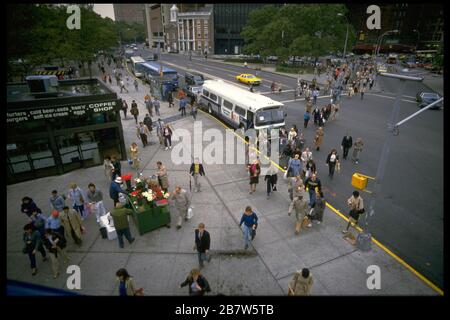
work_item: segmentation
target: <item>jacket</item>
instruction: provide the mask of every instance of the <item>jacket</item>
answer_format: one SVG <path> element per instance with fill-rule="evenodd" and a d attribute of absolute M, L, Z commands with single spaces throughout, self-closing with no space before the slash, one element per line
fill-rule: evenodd
<path fill-rule="evenodd" d="M 132 115 L 139 115 L 139 111 L 137 105 L 134 105 L 132 104 L 130 112 Z"/>
<path fill-rule="evenodd" d="M 315 136 L 314 142 L 316 146 L 320 146 L 322 144 L 323 140 L 324 133 L 323 130 L 317 129 L 316 134 L 316 138 Z"/>
<path fill-rule="evenodd" d="M 30 234 L 30 235 L 25 232 L 23 235 L 23 240 L 25 244 L 25 249 L 23 250 L 27 252 L 27 253 L 32 251 L 39 247 L 42 244 L 41 239 L 41 235 L 39 231 L 35 230 Z"/>
<path fill-rule="evenodd" d="M 353 143 L 352 141 L 352 137 L 350 135 L 347 140 L 347 136 L 344 136 L 342 141 L 341 145 L 343 148 L 347 148 L 348 149 L 352 147 Z"/>
<path fill-rule="evenodd" d="M 101 191 L 96 189 L 93 193 L 90 189 L 87 193 L 87 197 L 89 201 L 90 202 L 97 203 L 95 202 L 103 201 L 103 195 Z"/>
<path fill-rule="evenodd" d="M 189 193 L 186 190 L 182 189 L 181 188 L 181 192 L 179 194 L 175 194 L 175 192 L 172 196 L 172 200 L 174 200 L 174 203 L 177 209 L 187 211 L 191 204 L 191 201 Z"/>
<path fill-rule="evenodd" d="M 201 291 L 198 293 L 196 294 L 200 295 L 204 295 L 206 293 L 204 292 L 209 292 L 211 291 L 210 286 L 206 278 L 201 275 L 199 275 L 197 280 L 197 284 L 201 287 Z M 183 287 L 187 285 L 189 286 L 189 293 L 190 295 L 194 293 L 193 292 L 191 286 L 194 281 L 192 277 L 188 276 L 186 279 L 180 286 Z"/>
<path fill-rule="evenodd" d="M 304 198 L 300 199 L 298 198 L 294 198 L 289 207 L 289 212 L 291 212 L 294 208 L 297 220 L 298 221 L 302 221 L 304 218 L 308 213 L 308 205 L 307 201 L 304 200 Z"/>
<path fill-rule="evenodd" d="M 203 176 L 205 175 L 204 168 L 202 164 L 199 164 L 199 174 Z M 194 175 L 194 171 L 195 165 L 196 164 L 192 163 L 190 169 L 190 174 L 193 176 Z"/>
<path fill-rule="evenodd" d="M 121 230 L 125 229 L 129 227 L 129 224 L 127 216 L 133 214 L 133 211 L 130 209 L 122 207 L 123 208 L 114 208 L 111 213 L 111 215 L 113 218 L 114 226 L 116 230 Z"/>
<path fill-rule="evenodd" d="M 52 195 L 49 200 L 52 208 L 58 211 L 62 211 L 64 206 L 65 206 L 65 202 L 64 198 L 60 195 L 57 195 L 57 196 L 55 199 Z"/>
<path fill-rule="evenodd" d="M 134 296 L 135 294 L 136 289 L 134 281 L 135 280 L 131 277 L 129 277 L 126 281 L 125 279 L 126 295 L 129 296 Z M 117 292 L 118 296 L 120 293 L 120 280 L 116 280 Z"/>
<path fill-rule="evenodd" d="M 56 246 L 63 250 L 66 246 L 66 239 L 61 235 L 57 233 L 53 233 L 50 237 L 51 237 L 52 241 L 57 242 Z M 57 250 L 58 249 L 53 248 L 53 247 L 48 237 L 44 236 L 43 241 L 44 245 L 46 248 L 50 253 L 54 253 L 56 256 Z"/>
<path fill-rule="evenodd" d="M 311 274 L 306 279 L 302 276 L 300 272 L 296 272 L 292 280 L 289 285 L 289 288 L 293 291 L 293 295 L 298 296 L 306 296 L 310 295 L 312 286 L 313 284 L 313 280 Z"/>
<path fill-rule="evenodd" d="M 278 177 L 276 173 L 272 174 L 266 174 L 264 180 L 266 181 L 270 181 L 268 182 L 274 185 L 278 183 L 277 182 Z"/>
<path fill-rule="evenodd" d="M 202 237 L 199 239 L 199 229 L 195 229 L 195 241 L 196 247 L 198 252 L 203 253 L 207 250 L 211 249 L 210 248 L 210 235 L 208 231 L 204 230 L 203 233 Z"/>
<path fill-rule="evenodd" d="M 360 196 L 357 198 L 356 198 L 352 195 L 347 201 L 348 204 L 350 208 L 350 211 L 355 210 L 357 211 L 363 209 L 364 207 L 364 203 L 362 197 Z"/>
<path fill-rule="evenodd" d="M 357 139 L 354 145 L 354 149 L 361 151 L 364 144 L 363 141 L 358 139 L 358 141 Z"/>
<path fill-rule="evenodd" d="M 119 193 L 122 193 L 127 194 L 127 192 L 126 192 L 121 188 L 119 184 L 114 181 L 112 181 L 110 186 L 110 190 L 109 191 L 111 199 L 116 199 L 119 195 Z"/>
<path fill-rule="evenodd" d="M 147 127 L 150 132 L 152 131 L 152 124 L 153 126 L 152 119 L 149 117 L 145 117 L 143 121 L 143 122 Z"/>
<path fill-rule="evenodd" d="M 309 178 L 306 179 L 305 184 L 305 188 L 306 186 L 309 190 L 313 190 L 317 187 L 321 192 L 321 184 L 320 179 L 316 178 L 315 182 L 314 180 L 313 182 L 310 176 Z"/>
<path fill-rule="evenodd" d="M 65 237 L 67 238 L 71 237 L 71 230 L 73 229 L 74 232 L 76 236 L 80 239 L 81 239 L 81 233 L 82 221 L 80 216 L 75 210 L 71 209 L 70 208 L 67 214 L 64 211 L 60 214 L 61 222 L 64 228 Z"/>
<path fill-rule="evenodd" d="M 32 212 L 37 211 L 38 213 L 42 213 L 41 209 L 38 208 L 36 204 L 35 204 L 33 200 L 30 200 L 30 202 L 26 204 L 24 203 L 22 203 L 21 207 L 21 211 L 29 216 L 30 216 Z"/>
<path fill-rule="evenodd" d="M 334 164 L 334 165 L 339 161 L 339 157 L 338 154 L 335 155 L 336 157 L 334 162 L 331 161 L 331 154 L 332 156 L 331 152 L 330 155 L 329 153 L 326 160 L 326 164 L 331 165 L 329 164 Z"/>
<path fill-rule="evenodd" d="M 304 116 L 304 120 L 310 120 L 310 113 L 306 112 L 305 112 Z"/>
<path fill-rule="evenodd" d="M 167 189 L 169 186 L 169 184 L 167 172 L 166 168 L 163 165 L 160 170 L 159 168 L 157 172 L 158 180 L 159 184 L 162 189 Z"/>
<path fill-rule="evenodd" d="M 242 227 L 240 226 L 244 223 L 247 227 L 253 227 L 253 225 L 257 225 L 258 223 L 258 218 L 255 212 L 251 212 L 253 213 L 251 215 L 247 215 L 244 213 L 241 218 L 241 220 L 239 226 Z"/>

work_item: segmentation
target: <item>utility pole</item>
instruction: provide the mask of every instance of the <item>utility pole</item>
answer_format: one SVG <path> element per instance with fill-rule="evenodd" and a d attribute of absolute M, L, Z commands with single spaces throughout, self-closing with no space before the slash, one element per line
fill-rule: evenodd
<path fill-rule="evenodd" d="M 369 210 L 366 211 L 365 220 L 365 225 L 362 233 L 359 234 L 357 240 L 357 247 L 362 251 L 369 251 L 371 248 L 371 236 L 369 227 L 369 223 L 375 214 L 374 206 L 376 202 L 376 198 L 380 192 L 390 151 L 393 136 L 397 135 L 398 131 L 398 126 L 397 122 L 400 111 L 400 101 L 401 101 L 406 81 L 422 81 L 423 78 L 414 77 L 397 74 L 383 73 L 379 74 L 386 77 L 399 79 L 400 83 L 399 84 L 397 93 L 390 119 L 386 132 L 385 140 L 376 173 L 374 190 L 372 192 L 369 206 Z"/>

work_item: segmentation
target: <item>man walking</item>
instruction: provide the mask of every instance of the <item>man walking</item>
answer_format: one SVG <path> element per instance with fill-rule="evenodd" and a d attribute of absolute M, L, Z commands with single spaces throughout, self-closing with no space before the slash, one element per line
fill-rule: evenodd
<path fill-rule="evenodd" d="M 174 106 L 173 100 L 173 96 L 171 92 L 168 92 L 167 98 L 169 105 L 168 107 L 170 108 Z"/>
<path fill-rule="evenodd" d="M 136 100 L 132 100 L 130 113 L 134 116 L 135 120 L 135 123 L 138 124 L 138 122 L 139 110 L 136 102 L 134 101 Z"/>
<path fill-rule="evenodd" d="M 353 144 L 352 138 L 353 137 L 349 136 L 348 131 L 345 137 L 344 135 L 341 145 L 341 147 L 343 151 L 343 159 L 347 159 L 349 149 L 351 148 Z"/>
<path fill-rule="evenodd" d="M 156 123 L 157 137 L 158 135 L 160 146 L 163 146 L 164 144 L 164 137 L 163 133 L 164 133 L 165 124 L 159 117 L 158 120 Z"/>
<path fill-rule="evenodd" d="M 122 93 L 124 89 L 127 93 L 129 93 L 128 89 L 125 87 L 125 84 L 122 78 L 120 81 L 120 93 Z"/>
<path fill-rule="evenodd" d="M 96 215 L 96 220 L 98 224 L 100 222 L 99 218 L 107 213 L 103 203 L 103 196 L 102 191 L 96 189 L 96 187 L 93 183 L 89 183 L 88 188 L 87 196 L 89 203 Z"/>
<path fill-rule="evenodd" d="M 51 205 L 51 209 L 54 210 L 58 210 L 56 211 L 61 212 L 63 209 L 65 205 L 65 200 L 63 196 L 58 195 L 57 190 L 53 190 L 52 193 L 52 195 L 49 200 Z"/>
<path fill-rule="evenodd" d="M 61 224 L 63 225 L 65 233 L 64 236 L 67 239 L 72 238 L 75 243 L 80 246 L 82 245 L 82 241 L 81 237 L 82 229 L 83 228 L 81 219 L 75 210 L 68 208 L 70 207 L 65 206 L 60 216 L 61 220 Z"/>
<path fill-rule="evenodd" d="M 290 216 L 292 212 L 292 210 L 295 210 L 296 220 L 295 233 L 297 236 L 300 232 L 304 219 L 305 219 L 308 212 L 308 206 L 307 202 L 303 199 L 303 196 L 304 195 L 300 194 L 295 197 L 294 198 L 289 207 L 288 214 Z"/>
<path fill-rule="evenodd" d="M 127 194 L 127 192 L 123 190 L 121 186 L 123 183 L 122 178 L 119 176 L 117 176 L 114 181 L 111 182 L 110 189 L 109 191 L 110 197 L 113 200 L 114 204 L 114 208 L 119 201 L 119 193 Z"/>
<path fill-rule="evenodd" d="M 157 116 L 160 116 L 160 102 L 156 96 L 155 96 L 153 101 L 153 105 L 155 109 L 155 112 Z"/>
<path fill-rule="evenodd" d="M 148 127 L 142 122 L 140 122 L 138 127 L 137 130 L 137 137 L 142 141 L 144 149 L 148 144 L 147 135 L 150 133 Z"/>
<path fill-rule="evenodd" d="M 179 108 L 181 112 L 181 116 L 185 117 L 186 115 L 186 105 L 187 103 L 183 96 L 183 98 L 180 100 L 179 104 Z"/>
<path fill-rule="evenodd" d="M 358 164 L 359 159 L 359 155 L 363 148 L 364 142 L 363 144 L 362 138 L 357 138 L 357 140 L 355 141 L 353 153 L 352 157 L 355 164 Z"/>
<path fill-rule="evenodd" d="M 201 222 L 198 226 L 198 229 L 195 229 L 195 243 L 194 250 L 197 250 L 198 254 L 199 266 L 201 268 L 205 267 L 203 262 L 206 261 L 210 262 L 212 256 L 208 255 L 210 247 L 210 236 L 209 232 L 205 230 L 205 224 Z"/>
<path fill-rule="evenodd" d="M 204 176 L 205 174 L 204 170 L 203 165 L 199 163 L 199 159 L 197 158 L 195 158 L 194 163 L 191 164 L 190 170 L 190 174 L 194 179 L 194 188 L 195 192 L 200 192 L 201 185 L 199 181 L 200 176 Z"/>
<path fill-rule="evenodd" d="M 149 97 L 146 101 L 145 99 L 145 104 L 148 111 L 151 117 L 152 116 L 153 118 L 153 102 L 151 97 Z"/>
<path fill-rule="evenodd" d="M 68 194 L 68 198 L 72 200 L 73 202 L 73 208 L 77 211 L 78 211 L 82 219 L 85 219 L 84 215 L 85 207 L 84 209 L 85 200 L 84 191 L 80 188 L 78 187 L 76 183 L 72 183 L 71 182 L 70 187 Z"/>
<path fill-rule="evenodd" d="M 308 178 L 307 178 L 305 182 L 305 186 L 308 190 L 308 191 L 310 198 L 310 202 L 309 204 L 311 208 L 313 208 L 315 204 L 315 197 L 316 193 L 315 190 L 317 187 L 320 192 L 321 190 L 321 183 L 320 179 L 318 179 L 316 174 L 314 173 Z"/>
<path fill-rule="evenodd" d="M 130 245 L 136 240 L 131 235 L 129 227 L 128 216 L 131 216 L 133 213 L 132 209 L 124 208 L 122 203 L 116 203 L 114 209 L 111 213 L 116 231 L 120 249 L 121 248 L 124 248 L 123 236 L 125 236 Z"/>
<path fill-rule="evenodd" d="M 124 119 L 128 119 L 127 118 L 128 105 L 126 101 L 122 99 L 122 110 L 124 114 Z"/>
<path fill-rule="evenodd" d="M 194 121 L 196 121 L 197 111 L 197 104 L 195 102 L 190 106 L 192 106 L 191 109 L 191 114 L 193 117 Z"/>
<path fill-rule="evenodd" d="M 134 81 L 134 84 L 136 92 L 138 91 L 138 82 L 136 78 Z"/>
<path fill-rule="evenodd" d="M 310 119 L 310 114 L 307 110 L 304 114 L 304 128 L 306 129 L 308 125 L 308 123 Z"/>
<path fill-rule="evenodd" d="M 352 195 L 347 201 L 347 203 L 350 209 L 349 216 L 349 221 L 346 228 L 341 232 L 345 234 L 348 233 L 349 228 L 351 225 L 353 226 L 358 223 L 359 217 L 361 214 L 365 212 L 364 207 L 363 200 L 358 191 L 353 191 Z"/>
<path fill-rule="evenodd" d="M 247 206 L 244 213 L 241 218 L 239 226 L 240 227 L 244 224 L 242 228 L 243 228 L 244 237 L 245 245 L 244 249 L 246 250 L 249 246 L 252 239 L 253 241 L 255 231 L 257 227 L 258 219 L 257 215 L 253 211 L 251 207 Z"/>
<path fill-rule="evenodd" d="M 177 186 L 174 191 L 172 197 L 172 199 L 178 212 L 178 214 L 177 227 L 176 225 L 177 230 L 181 228 L 183 219 L 188 222 L 187 216 L 187 212 L 191 204 L 191 201 L 189 193 L 185 190 L 183 189 L 179 186 Z"/>

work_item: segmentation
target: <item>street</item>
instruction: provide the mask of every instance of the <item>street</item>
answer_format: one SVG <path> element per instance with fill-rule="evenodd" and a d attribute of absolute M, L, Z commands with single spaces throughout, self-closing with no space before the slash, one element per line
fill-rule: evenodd
<path fill-rule="evenodd" d="M 373 236 L 427 277 L 439 285 L 443 284 L 443 112 L 430 110 L 421 114 L 401 127 L 399 136 L 394 138 L 381 192 L 378 197 L 375 208 L 376 214 L 372 222 L 371 231 Z M 374 89 L 366 93 L 361 102 L 359 94 L 351 98 L 343 96 L 340 118 L 325 125 L 325 133 L 323 146 L 319 152 L 313 150 L 313 156 L 317 160 L 318 172 L 324 186 L 325 197 L 334 207 L 342 212 L 347 212 L 346 200 L 354 189 L 351 185 L 351 175 L 356 172 L 371 176 L 375 175 L 388 121 L 392 110 L 398 84 L 396 79 L 386 79 L 380 76 L 378 79 L 381 92 Z M 306 145 L 311 147 L 315 131 L 315 126 L 310 124 L 303 132 L 304 100 L 294 101 L 293 91 L 270 95 L 270 84 L 274 81 L 282 84 L 284 90 L 293 89 L 296 85 L 296 79 L 259 70 L 258 74 L 263 80 L 263 84 L 255 89 L 271 98 L 284 103 L 288 114 L 286 124 L 288 129 L 295 124 L 305 135 Z M 234 77 L 241 73 L 254 73 L 254 70 L 195 57 L 190 62 L 188 56 L 173 54 L 161 54 L 159 61 L 183 74 L 183 69 L 177 66 L 212 75 L 244 87 L 245 85 L 237 83 Z M 364 140 L 364 148 L 358 165 L 353 165 L 350 159 L 342 161 L 342 172 L 335 175 L 335 179 L 331 180 L 327 177 L 326 156 L 333 147 L 339 150 L 342 138 L 347 132 L 352 136 L 354 142 L 358 136 Z M 401 106 L 400 119 L 404 119 L 418 110 L 414 97 L 418 91 L 426 88 L 420 83 L 406 83 Z M 327 103 L 329 98 L 318 98 L 318 107 Z M 368 205 L 370 195 L 364 192 L 362 195 Z"/>

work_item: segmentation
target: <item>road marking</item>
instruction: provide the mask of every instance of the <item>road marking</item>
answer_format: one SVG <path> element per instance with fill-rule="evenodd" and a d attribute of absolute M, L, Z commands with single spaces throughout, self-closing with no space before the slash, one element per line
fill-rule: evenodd
<path fill-rule="evenodd" d="M 396 98 L 397 97 L 393 97 L 377 94 L 371 93 L 367 93 L 367 95 L 370 95 L 377 96 L 390 99 L 395 100 Z M 412 103 L 416 104 L 416 101 L 407 100 L 403 99 L 401 99 L 401 101 L 406 102 Z"/>
<path fill-rule="evenodd" d="M 300 99 L 296 99 L 290 100 L 280 101 L 281 103 L 285 103 L 297 101 L 303 101 L 306 99 L 304 98 L 298 98 Z M 328 98 L 332 97 L 330 96 L 320 96 L 316 99 Z"/>
<path fill-rule="evenodd" d="M 383 245 L 377 240 L 373 236 L 371 241 L 405 267 L 439 294 L 443 297 L 444 293 L 443 290 L 438 287 L 416 270 Z M 234 135 L 242 140 L 246 144 L 248 144 L 244 139 L 237 134 L 233 130 L 213 116 L 208 113 L 204 111 L 199 109 L 199 111 L 205 114 L 215 121 L 222 125 L 226 129 L 230 130 Z M 347 222 L 350 220 L 326 201 L 327 207 L 331 209 L 337 215 Z M 263 156 L 278 168 L 281 172 L 285 173 L 286 170 L 282 168 L 276 163 L 270 159 L 266 156 Z M 355 227 L 358 232 L 362 232 L 363 230 L 355 224 Z M 251 149 L 255 151 L 260 155 L 260 151 L 252 147 Z"/>
<path fill-rule="evenodd" d="M 294 89 L 289 89 L 287 90 L 283 90 L 282 93 L 285 92 L 292 92 L 296 90 Z M 277 92 L 268 91 L 267 92 L 263 92 L 260 94 L 268 94 L 272 93 L 274 94 Z M 269 88 L 271 87 L 267 86 L 265 86 Z"/>

